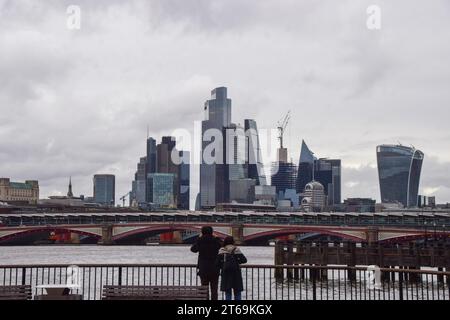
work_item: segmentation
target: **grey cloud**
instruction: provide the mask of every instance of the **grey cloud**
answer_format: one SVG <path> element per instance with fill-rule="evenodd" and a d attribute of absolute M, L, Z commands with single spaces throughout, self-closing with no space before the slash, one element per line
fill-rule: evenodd
<path fill-rule="evenodd" d="M 284 112 L 292 109 L 293 115 L 286 139 L 292 159 L 297 162 L 300 142 L 303 137 L 318 155 L 341 158 L 347 168 L 343 170 L 344 196 L 378 196 L 376 173 L 372 167 L 375 162 L 375 145 L 382 143 L 411 143 L 426 153 L 422 187 L 439 188 L 438 199 L 445 201 L 450 197 L 447 180 L 450 158 L 447 128 L 448 124 L 450 95 L 450 45 L 445 41 L 450 25 L 448 1 L 379 1 L 383 16 L 382 30 L 373 34 L 365 28 L 366 8 L 372 1 L 256 1 L 185 1 L 118 1 L 0 0 L 0 175 L 19 180 L 37 178 L 41 180 L 43 197 L 56 191 L 65 192 L 68 178 L 72 174 L 76 193 L 92 193 L 92 174 L 102 171 L 117 174 L 118 194 L 125 194 L 129 189 L 137 161 L 145 152 L 146 126 L 150 125 L 150 134 L 158 138 L 177 128 L 191 129 L 195 120 L 203 120 L 202 106 L 214 86 L 226 85 L 233 100 L 233 120 L 240 123 L 245 118 L 256 118 L 259 128 L 273 128 Z M 82 9 L 82 29 L 75 32 L 67 31 L 65 7 L 77 3 Z M 193 168 L 193 182 L 197 180 L 197 168 Z"/>

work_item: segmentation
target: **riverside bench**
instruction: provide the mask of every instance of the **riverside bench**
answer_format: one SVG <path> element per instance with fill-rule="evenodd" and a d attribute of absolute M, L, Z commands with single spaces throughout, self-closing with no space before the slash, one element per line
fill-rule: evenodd
<path fill-rule="evenodd" d="M 0 300 L 29 300 L 32 298 L 31 287 L 30 285 L 14 285 L 12 286 L 0 286 Z"/>
<path fill-rule="evenodd" d="M 209 300 L 209 291 L 208 286 L 139 286 L 105 285 L 103 288 L 102 299 L 105 300 Z"/>

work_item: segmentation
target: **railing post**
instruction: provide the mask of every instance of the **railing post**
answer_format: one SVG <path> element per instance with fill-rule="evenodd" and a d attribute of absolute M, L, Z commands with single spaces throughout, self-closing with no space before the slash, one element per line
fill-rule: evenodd
<path fill-rule="evenodd" d="M 122 285 L 122 267 L 119 267 L 119 274 L 118 281 L 118 285 Z"/>
<path fill-rule="evenodd" d="M 403 273 L 399 271 L 399 300 L 403 300 Z"/>
<path fill-rule="evenodd" d="M 314 301 L 317 300 L 316 285 L 316 269 L 310 269 L 310 275 L 312 278 L 313 294 L 313 299 Z"/>
<path fill-rule="evenodd" d="M 25 285 L 26 283 L 26 267 L 23 267 L 22 270 L 22 285 Z"/>

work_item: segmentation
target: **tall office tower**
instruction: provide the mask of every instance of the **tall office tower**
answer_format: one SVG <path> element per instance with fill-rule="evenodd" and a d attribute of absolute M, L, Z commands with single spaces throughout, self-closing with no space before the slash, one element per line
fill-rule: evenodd
<path fill-rule="evenodd" d="M 228 164 L 229 176 L 229 180 L 235 180 L 247 178 L 247 174 L 245 162 L 246 162 L 245 156 L 246 138 L 244 128 L 238 125 L 232 124 L 226 128 L 225 137 L 226 163 Z"/>
<path fill-rule="evenodd" d="M 297 166 L 290 162 L 279 162 L 272 163 L 271 185 L 275 186 L 278 199 L 284 199 L 287 189 L 295 189 L 295 186 L 297 174 Z"/>
<path fill-rule="evenodd" d="M 175 175 L 168 173 L 151 173 L 148 175 L 149 187 L 152 191 L 152 203 L 157 206 L 167 208 L 175 208 L 176 206 L 175 195 L 174 197 Z"/>
<path fill-rule="evenodd" d="M 137 166 L 137 171 L 135 175 L 134 190 L 135 191 L 134 195 L 134 199 L 137 203 L 138 204 L 147 202 L 146 200 L 147 196 L 146 191 L 146 169 L 147 161 L 146 157 L 142 157 L 139 162 Z"/>
<path fill-rule="evenodd" d="M 232 102 L 227 96 L 227 88 L 223 87 L 213 89 L 211 95 L 211 99 L 206 101 L 204 107 L 205 119 L 202 123 L 202 155 L 200 167 L 200 206 L 203 208 L 210 208 L 215 207 L 217 203 L 221 203 L 228 202 L 229 196 L 229 173 L 228 166 L 225 161 L 225 156 L 226 152 L 225 147 L 226 143 L 223 138 L 226 133 L 226 128 L 230 127 L 231 123 L 231 108 Z M 215 145 L 218 147 L 214 150 L 211 150 L 210 144 L 214 144 L 214 139 L 210 134 L 219 133 L 222 134 L 221 143 L 216 141 Z"/>
<path fill-rule="evenodd" d="M 380 184 L 381 200 L 384 203 L 389 203 L 398 202 L 402 204 L 406 207 L 416 207 L 418 200 L 418 192 L 422 165 L 424 157 L 424 153 L 412 147 L 408 147 L 400 145 L 381 145 L 377 147 L 377 159 L 379 179 Z"/>
<path fill-rule="evenodd" d="M 325 194 L 327 197 L 327 204 L 331 206 L 336 205 L 341 203 L 341 160 L 337 159 L 319 159 L 315 161 L 314 170 L 314 180 L 320 182 L 324 187 Z"/>
<path fill-rule="evenodd" d="M 157 171 L 157 153 L 156 140 L 151 137 L 150 136 L 147 140 L 146 160 L 147 160 L 145 177 L 146 176 L 148 180 L 148 175 L 151 173 L 156 173 Z M 146 188 L 146 202 L 149 202 L 148 203 L 152 202 L 152 198 L 151 189 L 147 187 Z M 148 187 L 149 182 L 147 180 L 147 185 Z"/>
<path fill-rule="evenodd" d="M 312 181 L 316 181 L 323 185 L 325 194 L 327 197 L 327 204 L 331 206 L 341 203 L 341 160 L 337 159 L 327 159 L 325 158 L 317 159 L 312 151 L 311 151 L 303 140 L 302 144 L 296 182 L 296 187 L 297 193 L 303 193 L 306 185 Z"/>
<path fill-rule="evenodd" d="M 258 131 L 256 121 L 251 119 L 245 119 L 246 150 L 246 162 L 247 170 L 246 168 L 248 178 L 254 179 L 257 185 L 267 185 L 266 177 L 264 172 Z"/>
<path fill-rule="evenodd" d="M 309 149 L 304 140 L 302 140 L 302 143 L 300 156 L 297 176 L 296 183 L 296 189 L 297 193 L 303 193 L 306 185 L 313 180 L 314 163 L 316 159 L 313 152 Z"/>
<path fill-rule="evenodd" d="M 176 143 L 175 138 L 166 136 L 162 138 L 162 142 L 156 146 L 157 151 L 156 158 L 157 159 L 156 164 L 157 173 L 166 173 L 174 175 L 174 191 L 175 203 L 178 203 L 178 195 L 179 183 L 178 178 L 179 170 L 178 165 L 173 157 L 178 157 L 179 154 L 175 147 Z"/>
<path fill-rule="evenodd" d="M 93 182 L 94 191 L 93 192 L 94 201 L 97 203 L 110 206 L 115 206 L 115 176 L 110 174 L 98 174 L 94 175 Z"/>
<path fill-rule="evenodd" d="M 288 156 L 287 148 L 283 148 L 283 132 L 281 132 L 280 141 L 280 146 L 278 149 L 278 156 L 277 161 L 272 163 L 271 172 L 271 185 L 276 187 L 276 191 L 278 200 L 285 200 L 286 191 L 291 192 L 292 189 L 295 190 L 297 175 L 297 167 L 291 162 L 287 162 Z"/>
<path fill-rule="evenodd" d="M 156 172 L 161 173 L 173 173 L 175 165 L 172 160 L 172 152 L 175 147 L 175 142 L 171 141 L 171 137 L 163 137 L 162 142 L 156 146 L 157 151 L 156 156 L 157 161 L 156 162 Z"/>
<path fill-rule="evenodd" d="M 178 203 L 178 208 L 184 210 L 190 210 L 190 151 L 179 151 L 180 158 L 184 161 L 180 162 L 182 163 L 178 166 L 179 170 L 178 178 L 179 176 Z"/>

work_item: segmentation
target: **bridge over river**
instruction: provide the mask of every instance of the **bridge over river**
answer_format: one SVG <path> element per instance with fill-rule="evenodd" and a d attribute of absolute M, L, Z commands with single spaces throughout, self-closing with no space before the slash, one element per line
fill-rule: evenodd
<path fill-rule="evenodd" d="M 170 212 L 123 212 L 79 213 L 75 212 L 53 213 L 24 213 L 0 214 L 0 243 L 5 242 L 38 232 L 67 232 L 87 236 L 95 239 L 102 244 L 109 244 L 135 237 L 182 231 L 200 232 L 201 228 L 206 225 L 214 226 L 216 236 L 223 238 L 231 234 L 240 244 L 253 243 L 262 240 L 272 239 L 282 236 L 305 234 L 327 235 L 350 241 L 370 243 L 397 242 L 431 238 L 438 239 L 450 239 L 450 213 L 444 212 L 400 212 L 378 213 L 316 213 L 282 212 L 251 213 L 174 211 Z"/>

